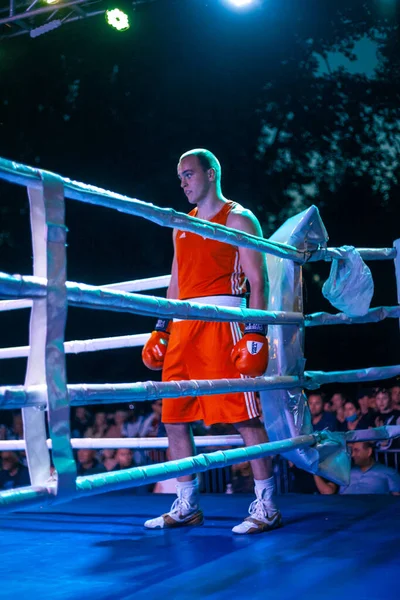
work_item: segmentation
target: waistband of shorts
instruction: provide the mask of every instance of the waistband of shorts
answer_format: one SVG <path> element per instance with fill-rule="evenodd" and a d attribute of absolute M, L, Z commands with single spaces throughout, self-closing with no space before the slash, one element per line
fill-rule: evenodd
<path fill-rule="evenodd" d="M 224 307 L 246 308 L 246 298 L 241 296 L 220 295 L 216 296 L 209 296 L 186 299 L 184 300 L 201 304 L 209 304 L 217 306 Z M 179 318 L 174 318 L 173 321 L 176 322 L 184 320 Z"/>

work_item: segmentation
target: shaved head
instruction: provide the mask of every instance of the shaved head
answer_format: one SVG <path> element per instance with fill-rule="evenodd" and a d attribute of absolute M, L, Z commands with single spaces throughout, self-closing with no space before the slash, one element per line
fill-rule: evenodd
<path fill-rule="evenodd" d="M 221 166 L 216 156 L 208 150 L 200 148 L 196 148 L 198 149 L 193 149 L 186 152 L 180 157 L 179 162 L 186 158 L 190 156 L 196 156 L 200 163 L 202 168 L 206 173 L 209 169 L 213 169 L 215 173 L 215 181 L 218 187 L 220 185 L 221 177 Z"/>

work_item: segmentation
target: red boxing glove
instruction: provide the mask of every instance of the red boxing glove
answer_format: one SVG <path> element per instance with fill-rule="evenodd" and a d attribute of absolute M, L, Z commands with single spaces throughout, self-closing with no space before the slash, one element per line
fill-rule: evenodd
<path fill-rule="evenodd" d="M 164 359 L 166 354 L 169 338 L 170 324 L 168 320 L 159 319 L 154 330 L 142 350 L 142 359 L 145 366 L 152 370 L 162 370 Z"/>
<path fill-rule="evenodd" d="M 269 351 L 268 350 L 268 339 L 266 338 L 267 326 L 256 324 L 248 324 L 245 328 L 243 336 L 235 345 L 231 353 L 231 360 L 239 372 L 243 375 L 253 377 L 263 376 L 268 366 Z"/>

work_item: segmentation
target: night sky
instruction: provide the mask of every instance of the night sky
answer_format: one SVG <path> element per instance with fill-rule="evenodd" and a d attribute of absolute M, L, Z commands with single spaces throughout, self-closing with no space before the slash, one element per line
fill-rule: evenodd
<path fill-rule="evenodd" d="M 255 211 L 267 237 L 289 216 L 314 203 L 319 209 L 333 246 L 389 247 L 400 234 L 399 170 L 400 138 L 400 58 L 397 2 L 332 2 L 267 0 L 253 10 L 234 11 L 221 2 L 159 0 L 151 4 L 140 4 L 132 14 L 130 31 L 119 33 L 108 27 L 101 16 L 65 26 L 33 40 L 25 35 L 0 43 L 0 156 L 188 213 L 188 208 L 176 176 L 177 159 L 191 147 L 207 147 L 221 159 L 224 194 Z M 68 251 L 68 279 L 96 285 L 169 273 L 172 257 L 171 230 L 127 215 L 67 199 Z M 306 334 L 307 369 L 331 370 L 394 364 L 400 363 L 398 322 L 389 320 L 378 325 L 311 329 Z M 0 271 L 28 274 L 32 272 L 28 207 L 25 188 L 0 182 Z M 157 378 L 141 364 L 139 348 L 67 357 L 69 382 L 120 382 Z M 154 320 L 130 315 L 70 308 L 66 339 L 81 339 L 149 331 Z M 329 272 L 329 264 L 312 264 L 305 268 L 305 313 L 334 309 L 322 298 L 321 287 Z M 27 344 L 28 310 L 0 314 L 1 347 Z M 393 263 L 369 263 L 377 285 L 372 306 L 397 304 Z M 23 383 L 25 360 L 0 362 L 0 384 Z M 346 70 L 346 54 L 358 68 Z M 354 41 L 357 54 L 351 56 Z"/>

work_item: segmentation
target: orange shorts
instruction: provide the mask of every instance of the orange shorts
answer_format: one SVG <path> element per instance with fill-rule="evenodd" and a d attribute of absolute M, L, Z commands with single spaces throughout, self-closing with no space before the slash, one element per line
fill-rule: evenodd
<path fill-rule="evenodd" d="M 195 379 L 209 379 L 238 378 L 242 377 L 233 364 L 230 357 L 231 351 L 236 342 L 242 337 L 241 326 L 237 323 L 227 323 L 181 320 L 173 323 L 163 369 L 162 381 L 171 381 Z M 195 397 L 171 398 L 163 399 L 162 414 L 162 422 L 167 423 L 179 423 L 203 420 L 206 425 L 217 423 L 235 423 L 248 420 L 259 416 L 254 392 L 221 394 Z"/>

